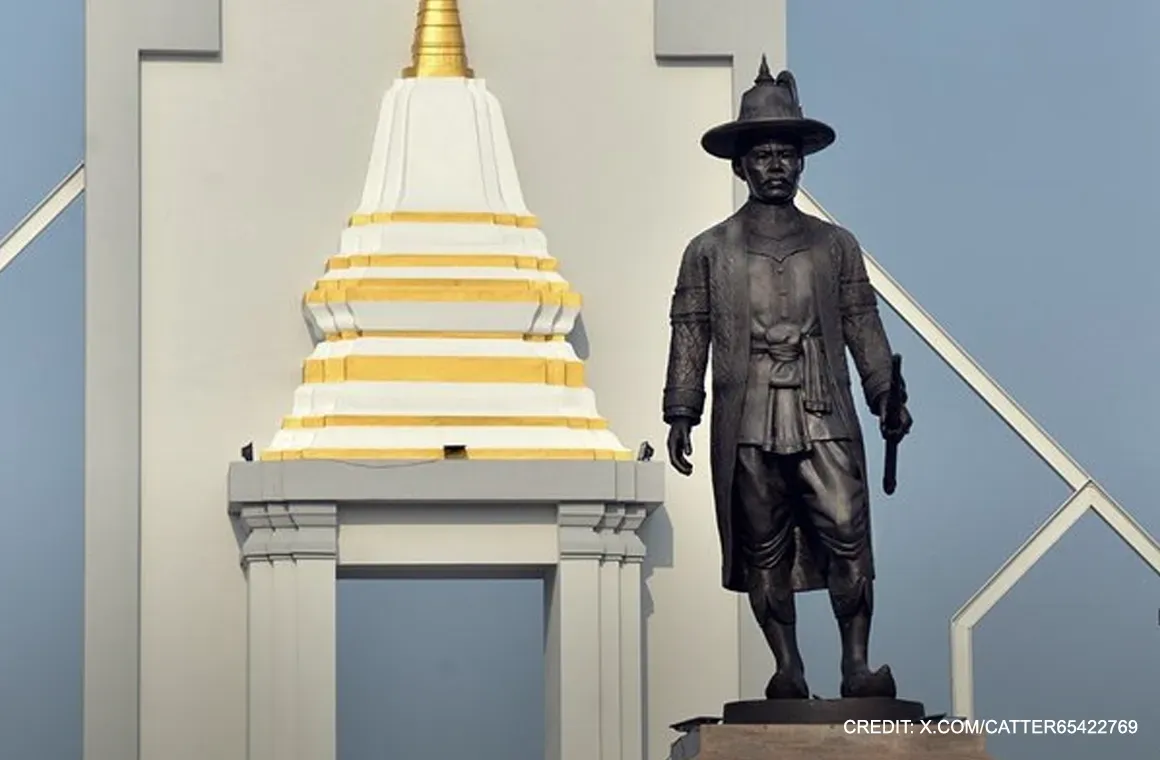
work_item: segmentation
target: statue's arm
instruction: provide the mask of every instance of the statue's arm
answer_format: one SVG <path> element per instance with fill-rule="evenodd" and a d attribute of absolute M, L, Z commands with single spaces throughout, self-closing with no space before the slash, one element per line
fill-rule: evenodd
<path fill-rule="evenodd" d="M 711 336 L 710 321 L 708 265 L 702 248 L 695 241 L 686 249 L 680 268 L 670 310 L 671 333 L 667 367 L 666 383 L 663 395 L 663 413 L 666 424 L 678 419 L 684 419 L 695 425 L 701 421 L 706 397 L 705 381 Z"/>
<path fill-rule="evenodd" d="M 842 229 L 839 233 L 840 259 L 840 300 L 844 340 L 851 354 L 862 384 L 865 399 L 871 410 L 877 413 L 890 387 L 892 368 L 891 363 L 892 351 L 879 314 L 877 296 L 869 280 L 860 246 L 854 236 Z"/>

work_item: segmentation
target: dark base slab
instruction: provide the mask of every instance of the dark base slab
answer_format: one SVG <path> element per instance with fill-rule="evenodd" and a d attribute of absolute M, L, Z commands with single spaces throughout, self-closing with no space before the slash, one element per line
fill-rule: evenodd
<path fill-rule="evenodd" d="M 921 721 L 926 715 L 924 705 L 918 702 L 886 698 L 852 698 L 848 699 L 806 699 L 752 700 L 727 703 L 724 707 L 723 724 L 760 725 L 836 725 L 851 720 Z"/>

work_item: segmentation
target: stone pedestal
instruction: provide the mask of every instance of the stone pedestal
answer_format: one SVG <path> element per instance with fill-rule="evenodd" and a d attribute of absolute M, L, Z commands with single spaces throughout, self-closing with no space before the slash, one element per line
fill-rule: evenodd
<path fill-rule="evenodd" d="M 984 749 L 984 737 L 980 735 L 925 733 L 916 724 L 909 734 L 852 734 L 840 725 L 705 725 L 692 730 L 673 745 L 669 760 L 993 760 Z"/>
<path fill-rule="evenodd" d="M 298 461 L 234 463 L 228 476 L 231 510 L 243 536 L 242 557 L 247 570 L 249 626 L 248 760 L 334 760 L 336 754 L 335 585 L 337 578 L 381 575 L 483 577 L 533 574 L 545 579 L 547 710 L 547 760 L 643 760 L 643 688 L 641 575 L 644 547 L 635 532 L 663 498 L 664 463 L 620 461 Z"/>

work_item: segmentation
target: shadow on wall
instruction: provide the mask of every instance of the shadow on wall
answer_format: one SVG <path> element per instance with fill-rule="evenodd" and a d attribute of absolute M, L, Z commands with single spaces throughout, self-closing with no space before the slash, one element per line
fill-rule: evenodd
<path fill-rule="evenodd" d="M 225 512 L 229 517 L 237 545 L 240 557 L 244 552 L 245 543 L 248 536 L 249 532 L 243 523 L 240 514 L 234 512 L 230 504 L 227 499 Z"/>
<path fill-rule="evenodd" d="M 642 594 L 642 612 L 646 620 L 654 610 L 654 604 L 648 585 L 648 581 L 657 567 L 670 568 L 674 566 L 674 530 L 667 506 L 662 504 L 645 521 L 638 533 L 646 548 L 646 552 L 642 568 L 642 579 L 644 583 Z"/>

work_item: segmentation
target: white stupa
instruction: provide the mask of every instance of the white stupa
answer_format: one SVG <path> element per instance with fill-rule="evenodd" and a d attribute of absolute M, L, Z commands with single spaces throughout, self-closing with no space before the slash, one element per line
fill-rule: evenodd
<path fill-rule="evenodd" d="M 594 393 L 585 384 L 584 367 L 565 338 L 573 328 L 582 301 L 557 270 L 537 221 L 525 206 L 499 102 L 469 70 L 456 0 L 421 0 L 411 63 L 383 97 L 361 204 L 342 234 L 340 252 L 328 260 L 325 274 L 305 297 L 305 310 L 317 346 L 304 365 L 303 383 L 295 392 L 293 409 L 261 459 L 423 459 L 465 455 L 471 459 L 632 459 L 597 411 Z"/>

